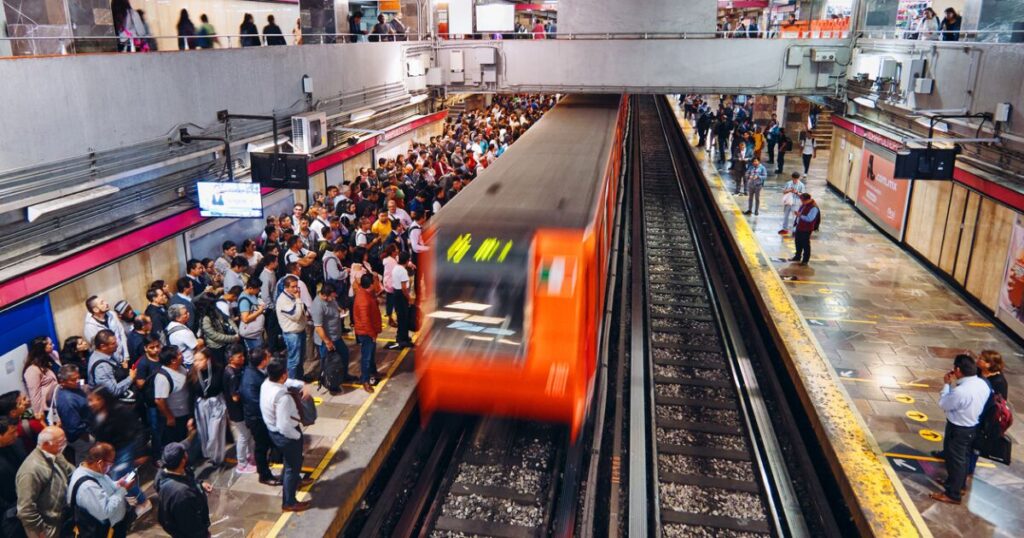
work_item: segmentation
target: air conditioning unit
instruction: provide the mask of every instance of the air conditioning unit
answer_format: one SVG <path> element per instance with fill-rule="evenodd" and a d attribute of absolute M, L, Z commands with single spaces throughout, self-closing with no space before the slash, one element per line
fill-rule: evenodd
<path fill-rule="evenodd" d="M 312 154 L 327 148 L 327 123 L 326 112 L 308 112 L 292 116 L 292 135 L 293 145 L 296 153 Z"/>

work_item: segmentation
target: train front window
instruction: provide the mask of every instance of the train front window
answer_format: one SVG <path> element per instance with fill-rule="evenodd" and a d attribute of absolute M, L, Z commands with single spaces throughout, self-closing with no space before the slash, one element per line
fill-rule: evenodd
<path fill-rule="evenodd" d="M 529 235 L 478 232 L 451 234 L 439 232 L 437 241 L 433 312 L 428 315 L 431 319 L 430 340 L 432 346 L 459 354 L 470 354 L 476 357 L 521 358 L 525 351 L 525 307 L 528 278 L 528 263 L 531 238 Z"/>

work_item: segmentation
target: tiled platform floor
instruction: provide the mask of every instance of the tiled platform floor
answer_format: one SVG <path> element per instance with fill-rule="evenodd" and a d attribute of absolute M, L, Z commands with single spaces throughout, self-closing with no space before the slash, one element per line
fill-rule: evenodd
<path fill-rule="evenodd" d="M 803 171 L 799 155 L 788 155 L 785 174 L 771 175 L 762 196 L 760 216 L 747 216 L 765 253 L 776 259 L 775 266 L 841 379 L 849 395 L 883 450 L 892 455 L 889 459 L 934 536 L 1024 536 L 1024 465 L 1017 461 L 1008 467 L 983 461 L 964 505 L 957 507 L 930 501 L 928 493 L 939 490 L 945 471 L 942 463 L 919 458 L 942 446 L 921 436 L 920 430 L 944 431 L 944 416 L 937 403 L 943 374 L 951 368 L 952 358 L 961 351 L 999 350 L 1006 360 L 1011 405 L 1024 410 L 1024 356 L 1021 349 L 937 276 L 879 231 L 840 196 L 827 189 L 825 179 L 830 152 L 821 150 L 811 164 L 807 186 L 823 211 L 822 229 L 812 237 L 812 258 L 808 267 L 782 261 L 794 255 L 792 239 L 777 234 L 782 220 L 781 187 L 792 171 Z M 730 175 L 708 160 L 701 159 L 705 174 L 720 174 L 731 189 Z M 1009 432 L 1015 443 L 1024 438 L 1024 427 L 1018 422 Z M 745 209 L 747 198 L 737 195 L 737 202 Z"/>
<path fill-rule="evenodd" d="M 197 474 L 212 483 L 215 489 L 209 496 L 212 536 L 219 538 L 259 538 L 268 535 L 281 514 L 281 488 L 261 485 L 256 474 L 241 475 L 234 472 L 234 464 L 222 470 L 214 470 L 204 463 L 197 468 Z M 346 385 L 342 394 L 332 396 L 313 385 L 313 395 L 322 401 L 317 407 L 318 417 L 316 424 L 305 429 L 306 441 L 303 460 L 303 477 L 308 477 L 363 406 L 372 406 L 371 396 L 360 387 Z M 377 363 L 378 372 L 384 376 L 400 356 L 399 352 L 383 350 L 386 340 L 393 341 L 394 329 L 386 327 L 378 342 Z M 166 536 L 156 519 L 155 509 L 133 525 L 132 536 L 157 537 Z M 350 373 L 358 375 L 359 347 L 350 338 Z M 395 371 L 395 375 L 412 375 L 413 356 L 410 352 Z M 147 495 L 153 495 L 151 470 L 144 474 L 143 483 Z M 351 439 L 342 445 L 339 455 L 332 461 L 337 462 L 339 457 L 345 457 L 345 448 Z M 378 386 L 378 398 L 389 395 Z M 234 450 L 231 445 L 228 458 L 234 460 Z M 305 370 L 310 371 L 313 365 L 307 362 Z M 276 467 L 275 474 L 280 474 L 280 467 Z M 360 432 L 358 428 L 352 438 Z"/>

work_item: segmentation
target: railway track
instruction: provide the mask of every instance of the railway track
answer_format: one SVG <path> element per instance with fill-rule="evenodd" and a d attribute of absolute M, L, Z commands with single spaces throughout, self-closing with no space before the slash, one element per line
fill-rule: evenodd
<path fill-rule="evenodd" d="M 721 278 L 722 267 L 711 267 L 715 263 L 695 220 L 696 206 L 688 197 L 685 181 L 696 180 L 687 172 L 679 146 L 672 145 L 674 127 L 660 101 L 651 95 L 635 98 L 638 143 L 633 208 L 632 283 L 632 382 L 630 434 L 630 532 L 654 536 L 727 536 L 810 535 L 772 419 L 744 340 Z M 647 469 L 646 477 L 637 476 L 638 469 Z"/>
<path fill-rule="evenodd" d="M 698 173 L 659 100 L 651 96 L 634 97 L 629 147 L 633 184 L 623 186 L 602 335 L 598 378 L 589 421 L 576 445 L 570 445 L 565 427 L 504 419 L 436 418 L 407 444 L 359 529 L 348 528 L 345 537 L 389 536 L 455 538 L 487 536 L 515 538 L 635 536 L 696 537 L 818 536 L 853 535 L 836 526 L 834 500 L 840 498 L 830 483 L 824 490 L 800 429 L 809 430 L 805 417 L 794 417 L 766 345 L 734 267 L 730 267 L 709 221 L 709 200 L 697 200 Z"/>

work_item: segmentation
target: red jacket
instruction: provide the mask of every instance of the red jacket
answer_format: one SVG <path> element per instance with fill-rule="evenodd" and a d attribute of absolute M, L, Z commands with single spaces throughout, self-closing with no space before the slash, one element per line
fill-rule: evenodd
<path fill-rule="evenodd" d="M 382 330 L 383 326 L 377 295 L 380 291 L 380 286 L 376 282 L 367 290 L 356 284 L 354 291 L 354 301 L 352 313 L 354 330 L 356 335 L 369 336 L 376 338 Z"/>
<path fill-rule="evenodd" d="M 820 223 L 821 213 L 813 199 L 810 203 L 801 205 L 796 214 L 796 231 L 816 231 Z M 808 214 L 813 209 L 817 210 L 814 215 L 814 218 L 809 221 L 804 220 L 804 216 Z"/>

